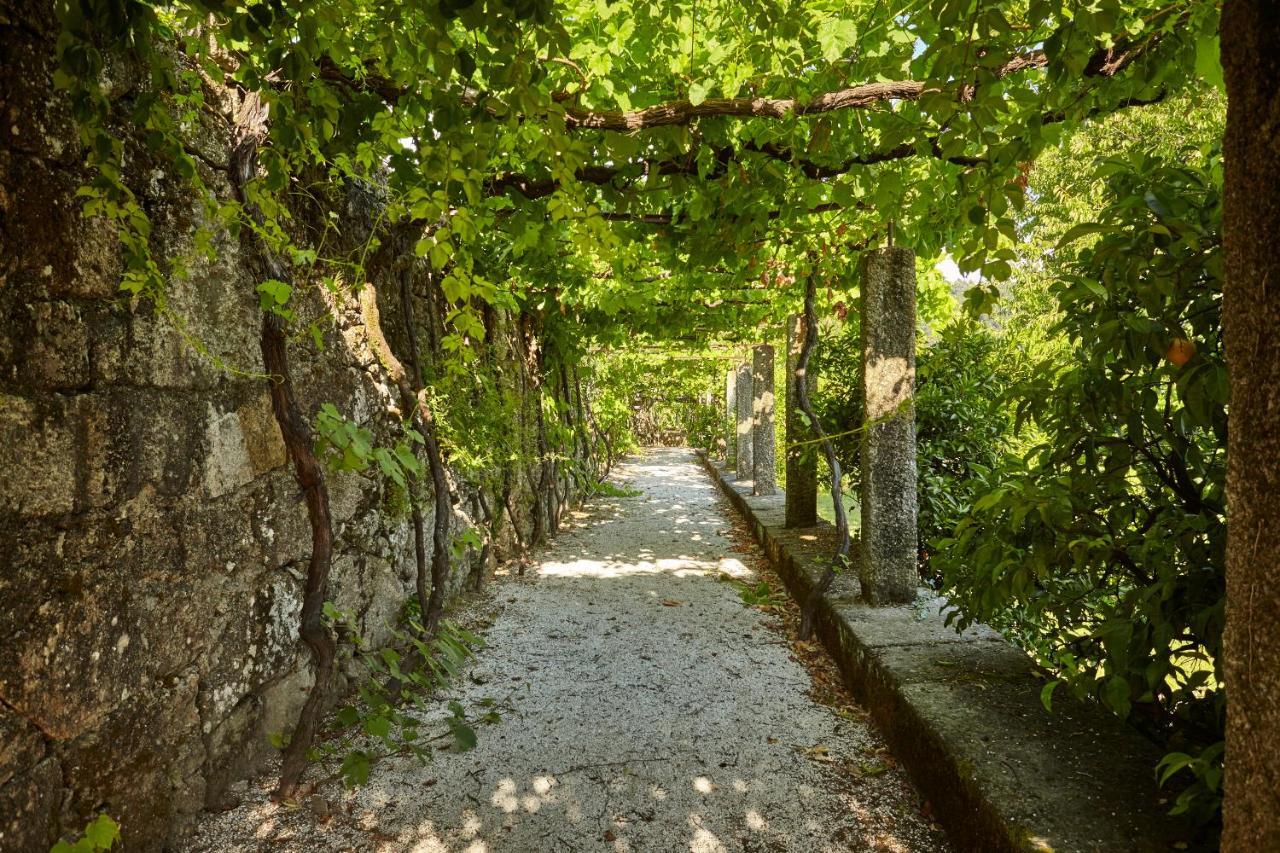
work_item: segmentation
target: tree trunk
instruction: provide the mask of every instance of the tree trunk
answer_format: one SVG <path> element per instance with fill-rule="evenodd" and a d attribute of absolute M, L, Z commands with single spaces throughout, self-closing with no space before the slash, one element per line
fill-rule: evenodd
<path fill-rule="evenodd" d="M 1226 0 L 1222 16 L 1221 39 L 1228 97 L 1228 117 L 1225 141 L 1224 231 L 1225 277 L 1223 317 L 1230 383 L 1227 495 L 1229 511 L 1226 575 L 1227 594 L 1224 663 L 1227 698 L 1226 755 L 1223 850 L 1271 850 L 1280 836 L 1280 762 L 1276 761 L 1280 734 L 1280 255 L 1275 240 L 1280 231 L 1280 150 L 1276 148 L 1280 116 L 1280 5 L 1273 0 Z"/>
<path fill-rule="evenodd" d="M 597 435 L 597 443 L 602 444 L 604 448 L 604 455 L 603 460 L 598 466 L 597 480 L 602 483 L 608 478 L 614 458 L 611 442 L 606 432 L 602 430 L 596 420 L 588 396 L 581 396 L 588 423 L 591 429 Z"/>

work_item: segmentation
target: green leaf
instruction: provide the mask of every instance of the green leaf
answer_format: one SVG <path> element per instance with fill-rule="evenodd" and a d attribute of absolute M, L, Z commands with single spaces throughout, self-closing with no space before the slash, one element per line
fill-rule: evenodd
<path fill-rule="evenodd" d="M 367 718 L 364 722 L 363 727 L 366 733 L 374 737 L 385 739 L 389 737 L 391 729 L 391 722 L 387 717 L 380 715 L 374 715 Z"/>
<path fill-rule="evenodd" d="M 291 296 L 293 289 L 290 285 L 275 279 L 268 279 L 257 286 L 261 310 L 275 312 L 287 304 Z"/>
<path fill-rule="evenodd" d="M 458 751 L 468 751 L 474 748 L 477 744 L 477 736 L 474 730 L 469 726 L 463 723 L 451 721 L 450 727 L 454 740 L 454 744 Z"/>
<path fill-rule="evenodd" d="M 697 81 L 690 86 L 688 96 L 688 100 L 693 106 L 697 106 L 701 104 L 707 99 L 708 93 L 708 85 L 702 81 Z"/>
<path fill-rule="evenodd" d="M 1113 676 L 1105 683 L 1103 691 L 1103 698 L 1107 705 L 1121 717 L 1127 717 L 1130 711 L 1130 699 L 1131 693 L 1128 680 L 1121 676 Z"/>
<path fill-rule="evenodd" d="M 1071 227 L 1059 240 L 1056 247 L 1060 249 L 1081 238 L 1093 234 L 1106 233 L 1114 231 L 1115 227 L 1111 225 L 1095 223 L 1082 223 Z"/>
<path fill-rule="evenodd" d="M 371 756 L 365 752 L 357 750 L 346 755 L 340 766 L 340 772 L 347 788 L 353 788 L 364 784 L 368 781 L 372 764 Z"/>
<path fill-rule="evenodd" d="M 108 850 L 120 836 L 119 827 L 111 817 L 103 812 L 85 828 L 85 838 L 93 843 L 99 850 Z"/>
<path fill-rule="evenodd" d="M 829 63 L 835 62 L 843 57 L 858 41 L 857 27 L 855 21 L 839 18 L 826 18 L 818 26 L 816 36 L 824 58 Z"/>
<path fill-rule="evenodd" d="M 1194 764 L 1195 758 L 1185 753 L 1173 752 L 1165 755 L 1157 765 L 1158 777 L 1158 783 L 1162 788 L 1171 777 L 1181 770 Z"/>
<path fill-rule="evenodd" d="M 1061 682 L 1056 679 L 1046 683 L 1042 689 L 1040 695 L 1040 700 L 1042 704 L 1047 711 L 1052 711 L 1052 697 L 1054 692 Z"/>
<path fill-rule="evenodd" d="M 1215 35 L 1203 35 L 1196 39 L 1195 50 L 1195 71 L 1206 83 L 1220 91 L 1225 91 L 1224 74 L 1220 59 L 1221 54 L 1219 37 Z"/>

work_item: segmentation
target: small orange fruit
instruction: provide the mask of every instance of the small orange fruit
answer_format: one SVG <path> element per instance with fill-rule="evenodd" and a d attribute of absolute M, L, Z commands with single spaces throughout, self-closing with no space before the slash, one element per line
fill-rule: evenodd
<path fill-rule="evenodd" d="M 1174 365 L 1180 367 L 1186 364 L 1194 355 L 1196 351 L 1195 343 L 1187 338 L 1175 337 L 1170 342 L 1164 357 Z"/>

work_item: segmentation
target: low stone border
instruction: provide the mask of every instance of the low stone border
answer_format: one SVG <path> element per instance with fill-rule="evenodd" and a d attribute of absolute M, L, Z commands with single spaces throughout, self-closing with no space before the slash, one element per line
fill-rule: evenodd
<path fill-rule="evenodd" d="M 856 579 L 840 576 L 818 607 L 817 631 L 857 698 L 870 712 L 958 850 L 1005 851 L 1168 851 L 1187 828 L 1167 815 L 1171 794 L 1157 790 L 1153 771 L 1161 753 L 1150 741 L 1099 707 L 1074 700 L 1060 690 L 1050 714 L 1039 701 L 1043 680 L 1032 661 L 991 629 L 980 625 L 961 634 L 944 624 L 941 614 L 946 602 L 923 591 L 915 605 L 871 608 L 858 600 Z M 833 552 L 834 527 L 824 522 L 807 529 L 783 528 L 785 496 L 751 497 L 749 480 L 738 480 L 702 455 L 710 475 L 745 519 L 797 600 L 803 600 L 821 574 L 820 561 Z"/>

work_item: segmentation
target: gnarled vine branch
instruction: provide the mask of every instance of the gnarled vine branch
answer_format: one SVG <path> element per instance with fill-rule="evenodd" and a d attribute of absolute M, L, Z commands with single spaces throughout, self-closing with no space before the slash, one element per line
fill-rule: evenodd
<path fill-rule="evenodd" d="M 794 384 L 795 399 L 808 420 L 810 427 L 822 449 L 830 470 L 832 499 L 836 532 L 836 549 L 820 581 L 812 587 L 802 607 L 802 617 L 799 632 L 800 639 L 807 640 L 812 636 L 818 602 L 833 583 L 836 573 L 847 561 L 851 545 L 847 515 L 844 505 L 841 484 L 842 471 L 833 444 L 827 436 L 814 412 L 809 396 L 806 378 L 809 363 L 818 335 L 815 303 L 816 299 L 816 276 L 811 274 L 806 277 L 804 305 L 805 336 L 791 380 Z"/>
<path fill-rule="evenodd" d="M 314 451 L 311 432 L 302 416 L 295 399 L 289 368 L 285 320 L 279 313 L 263 311 L 260 340 L 265 370 L 269 378 L 273 412 L 305 499 L 312 535 L 312 548 L 305 584 L 298 634 L 310 649 L 315 670 L 314 681 L 285 750 L 275 797 L 292 798 L 308 762 L 308 754 L 330 694 L 337 641 L 324 622 L 323 612 L 332 560 L 332 524 L 327 485 Z M 257 95 L 249 92 L 241 105 L 235 129 L 231 179 L 240 202 L 259 228 L 265 221 L 261 210 L 249 197 L 246 188 L 257 172 L 259 147 L 266 134 L 267 110 Z M 255 229 L 245 228 L 241 237 L 253 242 L 270 278 L 287 284 L 292 277 Z"/>

